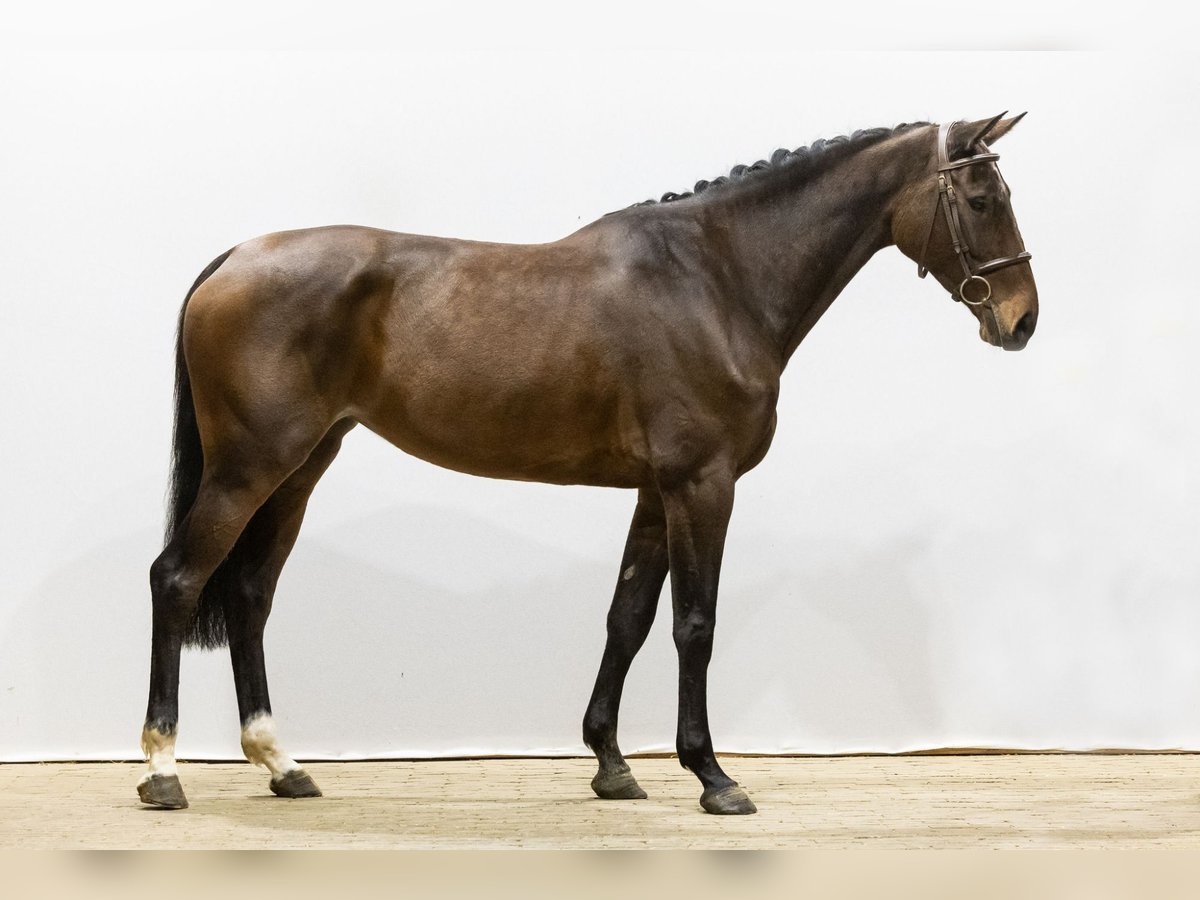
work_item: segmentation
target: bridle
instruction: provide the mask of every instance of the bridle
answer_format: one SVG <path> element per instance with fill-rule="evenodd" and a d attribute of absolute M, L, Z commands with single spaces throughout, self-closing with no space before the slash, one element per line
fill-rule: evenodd
<path fill-rule="evenodd" d="M 1032 255 L 1024 250 L 1013 256 L 997 258 L 981 263 L 974 263 L 959 214 L 957 198 L 951 173 L 955 170 L 973 165 L 995 162 L 1000 157 L 996 153 L 986 152 L 953 161 L 949 160 L 949 142 L 952 130 L 959 122 L 940 124 L 937 141 L 938 157 L 937 179 L 938 197 L 918 263 L 918 276 L 924 278 L 929 272 L 926 260 L 932 236 L 936 226 L 940 209 L 948 229 L 954 250 L 961 264 L 964 276 L 952 298 L 972 306 L 985 306 L 995 320 L 995 312 L 991 304 L 992 286 L 985 276 L 1000 269 L 1029 261 Z M 966 287 L 973 282 L 981 283 L 984 294 L 980 299 L 972 300 L 966 296 Z"/>

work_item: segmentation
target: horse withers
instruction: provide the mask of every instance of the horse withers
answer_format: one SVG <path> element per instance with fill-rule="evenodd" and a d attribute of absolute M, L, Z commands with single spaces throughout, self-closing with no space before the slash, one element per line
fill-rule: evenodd
<path fill-rule="evenodd" d="M 1038 295 L 1004 182 L 989 148 L 1020 119 L 1000 116 L 976 122 L 872 129 L 771 156 L 715 180 L 604 216 L 561 240 L 541 245 L 512 245 L 427 237 L 346 225 L 272 234 L 247 241 L 219 257 L 197 278 L 179 316 L 174 451 L 166 547 L 151 568 L 153 627 L 149 704 L 141 742 L 151 765 L 137 788 L 143 803 L 173 809 L 188 805 L 175 769 L 180 653 L 184 644 L 230 647 L 246 757 L 270 769 L 270 790 L 283 797 L 320 796 L 316 784 L 277 744 L 265 674 L 262 637 L 279 575 L 298 534 L 310 494 L 349 431 L 360 423 L 409 453 L 440 466 L 487 477 L 634 489 L 639 493 L 607 623 L 608 637 L 583 725 L 583 738 L 599 759 L 592 789 L 605 800 L 645 798 L 617 744 L 618 709 L 626 673 L 650 628 L 664 581 L 670 575 L 673 636 L 679 658 L 678 756 L 702 783 L 702 809 L 715 814 L 752 814 L 756 806 L 715 758 L 707 715 L 706 674 L 712 649 L 720 565 L 736 480 L 763 459 L 774 433 L 779 380 L 791 355 L 848 282 L 877 250 L 895 244 L 975 316 L 983 340 L 1012 351 L 1023 348 L 1037 325 Z"/>

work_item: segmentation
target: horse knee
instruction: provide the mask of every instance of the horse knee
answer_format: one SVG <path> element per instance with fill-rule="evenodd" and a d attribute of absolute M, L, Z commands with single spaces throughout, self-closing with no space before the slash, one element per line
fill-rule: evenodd
<path fill-rule="evenodd" d="M 680 616 L 674 624 L 672 630 L 674 642 L 678 651 L 687 652 L 703 651 L 707 648 L 711 648 L 715 629 L 715 622 L 712 616 L 694 612 Z"/>

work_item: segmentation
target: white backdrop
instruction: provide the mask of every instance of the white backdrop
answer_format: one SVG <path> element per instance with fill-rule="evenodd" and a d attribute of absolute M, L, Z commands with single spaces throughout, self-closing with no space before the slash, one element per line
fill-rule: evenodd
<path fill-rule="evenodd" d="M 0 759 L 136 757 L 148 672 L 150 606 L 146 572 L 158 549 L 170 432 L 173 325 L 186 288 L 212 256 L 261 232 L 339 222 L 509 242 L 552 240 L 613 209 L 819 137 L 915 119 L 978 118 L 1008 108 L 1032 113 L 998 148 L 1038 279 L 1043 313 L 1028 351 L 1007 355 L 980 343 L 972 320 L 893 248 L 873 259 L 802 346 L 784 377 L 778 434 L 765 463 L 741 481 L 725 562 L 709 697 L 717 748 L 729 751 L 891 751 L 952 746 L 1200 748 L 1200 505 L 1195 238 L 1196 67 L 1184 53 L 795 53 L 782 36 L 794 23 L 778 10 L 725 26 L 701 3 L 685 25 L 650 16 L 631 29 L 568 12 L 551 21 L 398 14 L 385 31 L 341 17 L 331 33 L 263 18 L 233 29 L 226 7 L 167 23 L 99 14 L 61 39 L 50 16 L 29 26 L 27 44 L 0 59 L 0 382 L 4 428 L 0 452 Z M 281 581 L 267 647 L 274 705 L 288 749 L 301 758 L 583 751 L 579 726 L 604 642 L 604 619 L 634 498 L 629 492 L 492 482 L 434 469 L 358 428 L 316 493 L 299 543 Z M 181 757 L 238 757 L 237 716 L 227 655 L 187 653 L 183 665 Z M 628 680 L 621 737 L 626 751 L 672 748 L 676 670 L 665 608 Z M 864 47 L 887 41 L 876 19 Z M 960 46 L 938 31 L 926 47 Z M 1010 28 L 998 45 L 1022 45 Z"/>

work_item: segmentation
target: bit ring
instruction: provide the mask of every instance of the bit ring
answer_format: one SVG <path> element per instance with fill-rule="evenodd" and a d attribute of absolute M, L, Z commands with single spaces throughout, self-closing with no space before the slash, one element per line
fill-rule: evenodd
<path fill-rule="evenodd" d="M 992 288 L 990 283 L 986 278 L 981 275 L 968 275 L 960 284 L 958 290 L 959 298 L 965 303 L 971 306 L 981 306 L 988 303 L 992 295 Z M 977 300 L 968 299 L 965 290 L 966 286 L 972 282 L 980 282 L 984 285 L 986 292 L 983 297 Z"/>

